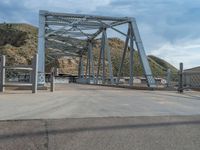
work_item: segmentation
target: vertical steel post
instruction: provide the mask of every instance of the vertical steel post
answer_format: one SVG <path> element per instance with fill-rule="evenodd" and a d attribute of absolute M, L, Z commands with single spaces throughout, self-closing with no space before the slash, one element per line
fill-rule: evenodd
<path fill-rule="evenodd" d="M 170 87 L 171 83 L 171 69 L 167 69 L 167 87 Z"/>
<path fill-rule="evenodd" d="M 97 71 L 96 80 L 96 84 L 98 84 L 99 78 L 100 67 L 101 61 L 102 52 L 102 48 L 101 47 L 100 51 L 98 63 Z"/>
<path fill-rule="evenodd" d="M 81 79 L 85 78 L 84 77 L 84 68 L 83 55 L 80 57 L 82 57 L 81 62 Z"/>
<path fill-rule="evenodd" d="M 91 64 L 90 62 L 91 66 L 92 78 L 94 84 L 95 80 L 94 82 L 95 77 L 94 72 L 94 67 L 93 54 L 93 48 L 91 40 L 89 43 L 90 55 Z"/>
<path fill-rule="evenodd" d="M 55 68 L 52 68 L 51 71 L 51 81 L 50 85 L 51 83 L 50 90 L 52 92 L 56 91 L 55 90 Z"/>
<path fill-rule="evenodd" d="M 145 76 L 147 80 L 147 85 L 150 87 L 156 87 L 156 83 L 151 70 L 146 54 L 144 48 L 139 32 L 136 22 L 136 21 L 133 17 L 130 22 L 131 23 L 134 35 L 134 38 L 137 48 L 140 58 L 144 72 Z"/>
<path fill-rule="evenodd" d="M 88 76 L 87 80 L 90 85 L 91 77 L 91 54 L 90 56 L 91 52 L 90 53 L 91 49 L 89 47 L 89 42 L 88 44 L 88 51 L 87 49 L 88 55 L 87 53 L 88 61 L 88 72 L 89 78 Z"/>
<path fill-rule="evenodd" d="M 5 67 L 6 59 L 5 55 L 1 55 L 3 56 L 0 56 L 0 92 L 4 92 L 5 90 L 5 86 L 4 88 L 5 82 Z"/>
<path fill-rule="evenodd" d="M 119 82 L 120 78 L 122 69 L 123 69 L 124 60 L 126 55 L 126 52 L 128 47 L 130 32 L 130 28 L 128 28 L 126 39 L 124 48 L 123 53 L 123 54 L 119 68 L 117 76 L 117 85 Z"/>
<path fill-rule="evenodd" d="M 106 74 L 105 67 L 105 29 L 103 29 L 102 36 L 102 70 L 103 68 L 102 73 L 102 84 L 105 84 L 105 79 L 106 77 L 105 72 Z"/>
<path fill-rule="evenodd" d="M 39 13 L 39 25 L 38 42 L 38 84 L 43 85 L 45 84 L 45 21 L 46 15 L 45 17 L 46 11 L 40 10 Z"/>
<path fill-rule="evenodd" d="M 98 80 L 100 69 L 100 64 L 102 64 L 102 83 L 105 84 L 105 30 L 104 28 L 102 32 L 101 45 L 100 54 L 99 58 L 98 67 L 96 80 L 96 84 L 98 84 Z"/>
<path fill-rule="evenodd" d="M 88 69 L 89 59 L 87 55 L 86 69 L 85 72 L 85 78 L 87 81 L 88 76 L 87 78 L 88 73 Z"/>
<path fill-rule="evenodd" d="M 129 85 L 132 86 L 133 86 L 133 66 L 134 62 L 133 58 L 134 54 L 134 46 L 133 48 L 134 44 L 133 41 L 134 43 L 133 38 L 133 31 L 131 23 L 129 23 L 130 31 L 130 76 Z"/>
<path fill-rule="evenodd" d="M 178 91 L 179 93 L 183 93 L 183 63 L 180 63 L 179 68 L 180 66 L 179 73 L 179 84 Z"/>
<path fill-rule="evenodd" d="M 34 58 L 32 60 L 32 69 L 33 67 L 32 72 L 32 93 L 37 93 L 37 86 L 38 72 L 38 54 L 36 54 Z"/>
<path fill-rule="evenodd" d="M 106 29 L 104 35 L 105 33 L 105 49 L 107 52 L 107 57 L 109 65 L 109 72 L 111 83 L 112 84 L 114 84 L 113 76 L 112 63 L 111 58 L 110 49 L 107 36 Z"/>
<path fill-rule="evenodd" d="M 81 66 L 82 64 L 81 65 L 82 61 L 82 54 L 79 58 L 78 73 L 78 77 L 80 80 L 81 76 L 81 68 L 82 70 Z"/>

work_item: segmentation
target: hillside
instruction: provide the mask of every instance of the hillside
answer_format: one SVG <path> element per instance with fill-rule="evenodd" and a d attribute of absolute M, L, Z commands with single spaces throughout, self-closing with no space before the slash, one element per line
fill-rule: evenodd
<path fill-rule="evenodd" d="M 19 64 L 29 64 L 33 55 L 35 54 L 37 47 L 37 33 L 38 31 L 36 27 L 30 25 L 24 24 L 0 24 L 0 55 L 3 54 L 7 56 L 7 61 L 8 65 Z M 79 59 L 75 57 L 63 57 L 56 59 L 51 59 L 50 57 L 46 57 L 46 66 L 47 72 L 53 66 L 59 67 L 62 73 L 73 74 L 77 74 L 77 70 L 78 64 Z M 109 39 L 109 44 L 111 49 L 111 53 L 113 65 L 113 72 L 115 76 L 117 75 L 118 67 L 121 59 L 122 51 L 125 43 L 121 40 L 116 38 L 111 38 L 113 39 Z M 154 75 L 159 76 L 163 76 L 168 67 L 174 72 L 178 70 L 167 62 L 157 57 L 153 56 L 147 56 Z M 134 55 L 134 72 L 136 76 L 142 76 L 142 69 L 141 64 L 139 60 L 137 50 Z M 100 44 L 100 40 L 95 40 L 94 51 L 95 68 L 96 68 L 98 60 L 97 56 L 99 55 Z M 123 73 L 124 77 L 129 75 L 129 49 L 128 49 L 124 65 Z"/>
<path fill-rule="evenodd" d="M 0 27 L 0 52 L 1 56 L 3 54 L 7 56 L 7 62 L 9 65 L 16 64 L 26 64 L 31 63 L 31 59 L 34 54 L 35 54 L 37 46 L 37 28 L 33 26 L 25 24 L 1 24 Z"/>

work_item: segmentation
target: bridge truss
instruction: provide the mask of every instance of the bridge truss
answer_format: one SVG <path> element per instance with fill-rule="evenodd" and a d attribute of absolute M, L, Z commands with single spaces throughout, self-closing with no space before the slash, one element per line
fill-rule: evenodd
<path fill-rule="evenodd" d="M 98 84 L 98 80 L 101 79 L 103 84 L 105 84 L 106 78 L 106 65 L 108 64 L 109 72 L 109 78 L 110 84 L 118 84 L 121 77 L 124 62 L 128 47 L 130 47 L 130 76 L 129 85 L 132 86 L 134 73 L 133 67 L 134 61 L 134 46 L 136 46 L 147 82 L 148 87 L 155 87 L 155 81 L 153 77 L 152 73 L 143 45 L 136 22 L 135 18 L 123 17 L 114 17 L 87 15 L 74 14 L 64 13 L 58 13 L 41 10 L 39 13 L 39 25 L 38 48 L 39 59 L 38 68 L 38 78 L 39 84 L 45 84 L 45 50 L 48 49 L 51 51 L 47 54 L 51 57 L 58 56 L 76 56 L 80 58 L 79 61 L 78 74 L 80 83 L 86 78 L 87 83 L 91 83 Z M 107 33 L 107 29 L 111 29 L 125 37 L 125 44 L 122 55 L 118 70 L 117 79 L 115 82 L 113 78 L 113 74 L 111 56 Z M 98 64 L 96 72 L 94 68 L 93 47 L 93 42 L 101 35 L 101 45 Z M 127 24 L 127 33 L 122 32 L 116 27 Z M 83 55 L 87 57 L 87 63 L 86 67 L 83 66 Z M 105 63 L 106 60 L 108 63 Z"/>

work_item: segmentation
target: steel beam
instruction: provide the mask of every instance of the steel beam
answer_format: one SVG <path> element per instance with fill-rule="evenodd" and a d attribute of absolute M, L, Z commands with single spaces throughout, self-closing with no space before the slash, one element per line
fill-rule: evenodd
<path fill-rule="evenodd" d="M 45 19 L 46 21 L 45 14 L 48 12 L 46 11 L 42 11 L 42 9 L 39 13 L 39 27 L 38 42 L 38 57 L 39 55 L 38 60 L 38 84 L 44 85 L 45 81 Z"/>
<path fill-rule="evenodd" d="M 89 40 L 93 40 L 94 39 L 100 34 L 101 34 L 102 30 L 102 28 L 100 28 L 97 32 L 93 34 L 94 35 L 90 37 Z"/>
<path fill-rule="evenodd" d="M 126 39 L 124 48 L 122 57 L 118 72 L 117 77 L 117 84 L 119 84 L 119 82 L 121 74 L 123 67 L 124 61 L 126 54 L 126 52 L 128 48 L 129 38 L 130 32 L 130 28 L 128 28 Z"/>
<path fill-rule="evenodd" d="M 90 21 L 91 20 L 80 18 L 82 19 L 78 18 L 80 19 L 74 18 L 58 18 L 52 17 L 54 18 L 48 18 L 47 16 L 46 22 L 47 24 L 52 22 L 53 23 L 64 23 L 69 26 L 79 25 L 82 26 L 98 26 L 98 27 L 102 25 L 102 24 L 97 21 L 98 20 Z"/>
<path fill-rule="evenodd" d="M 46 25 L 51 26 L 65 26 L 70 24 L 68 23 L 62 22 L 58 22 L 54 21 L 56 22 L 48 21 L 50 22 L 46 22 Z M 84 29 L 91 30 L 98 29 L 102 26 L 90 25 L 78 25 L 79 27 L 83 27 L 83 29 L 86 28 Z"/>
<path fill-rule="evenodd" d="M 69 46 L 66 44 L 56 42 L 50 41 L 46 41 L 46 46 L 47 44 L 46 48 L 49 49 L 53 49 L 57 50 L 55 49 L 62 51 L 60 52 L 76 53 L 82 50 L 83 48 L 84 47 L 80 48 L 82 47 L 76 47 L 79 45 L 74 46 L 76 45 L 70 46 Z"/>
<path fill-rule="evenodd" d="M 105 72 L 106 74 L 105 67 L 105 28 L 102 33 L 102 39 L 100 40 L 102 40 L 101 44 L 102 54 L 101 58 L 102 66 L 102 83 L 105 84 L 105 76 L 106 78 Z"/>
<path fill-rule="evenodd" d="M 129 85 L 132 86 L 133 86 L 133 67 L 134 61 L 133 63 L 134 59 L 133 61 L 134 53 L 134 47 L 133 43 L 134 45 L 133 36 L 133 31 L 132 26 L 129 22 L 130 34 L 130 76 Z"/>
<path fill-rule="evenodd" d="M 108 41 L 107 36 L 106 30 L 103 30 L 105 38 L 105 49 L 107 52 L 107 58 L 109 65 L 109 72 L 111 84 L 114 84 L 113 75 L 112 64 L 110 52 L 110 49 Z"/>
<path fill-rule="evenodd" d="M 45 15 L 48 16 L 55 16 L 62 17 L 77 18 L 86 18 L 90 20 L 99 20 L 97 19 L 108 21 L 106 20 L 111 21 L 124 21 L 129 19 L 126 17 L 116 17 L 100 16 L 89 15 L 83 14 L 78 14 L 62 13 L 50 12 L 46 12 Z"/>
<path fill-rule="evenodd" d="M 147 80 L 147 85 L 150 87 L 156 87 L 156 83 L 151 70 L 147 57 L 145 52 L 141 38 L 139 32 L 136 22 L 137 21 L 133 18 L 132 18 L 130 23 L 131 23 L 133 31 L 136 44 L 140 58 L 144 72 L 145 76 Z"/>
<path fill-rule="evenodd" d="M 100 51 L 98 63 L 97 70 L 96 80 L 96 84 L 98 84 L 99 78 L 100 69 L 101 59 L 102 53 L 102 49 L 101 47 Z"/>
<path fill-rule="evenodd" d="M 102 23 L 103 26 L 107 28 L 108 28 L 108 27 L 121 34 L 125 36 L 128 36 L 126 34 L 119 30 L 113 27 L 113 26 L 103 22 L 99 20 L 97 20 L 101 23 Z"/>
<path fill-rule="evenodd" d="M 93 48 L 91 40 L 90 42 L 89 40 L 88 47 L 90 53 L 90 57 L 91 65 L 90 63 L 91 67 L 92 76 L 93 84 L 95 81 L 95 76 L 94 71 L 94 67 L 93 54 Z"/>
<path fill-rule="evenodd" d="M 118 22 L 120 21 L 113 22 L 110 24 L 112 27 L 122 25 L 129 23 L 129 21 L 127 20 L 123 21 Z"/>
<path fill-rule="evenodd" d="M 1 55 L 3 56 L 0 56 L 0 92 L 4 92 L 5 90 L 5 86 L 4 88 L 5 82 L 5 69 L 6 59 L 5 55 Z"/>
<path fill-rule="evenodd" d="M 88 69 L 89 79 L 88 77 L 89 82 L 88 82 L 90 85 L 91 77 L 91 49 L 89 47 L 89 42 L 88 44 L 88 49 L 87 53 L 88 63 Z"/>

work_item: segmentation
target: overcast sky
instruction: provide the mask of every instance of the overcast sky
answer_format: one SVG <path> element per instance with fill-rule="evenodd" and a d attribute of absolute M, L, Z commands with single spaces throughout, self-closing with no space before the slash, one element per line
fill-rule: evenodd
<path fill-rule="evenodd" d="M 179 62 L 183 62 L 185 68 L 200 66 L 200 0 L 0 0 L 0 22 L 20 22 L 32 24 L 36 26 L 38 25 L 38 12 L 40 9 L 59 12 L 80 13 L 116 16 L 124 16 L 135 17 L 138 23 L 139 28 L 146 52 L 148 54 L 152 54 L 162 58 L 169 62 L 178 67 Z"/>

